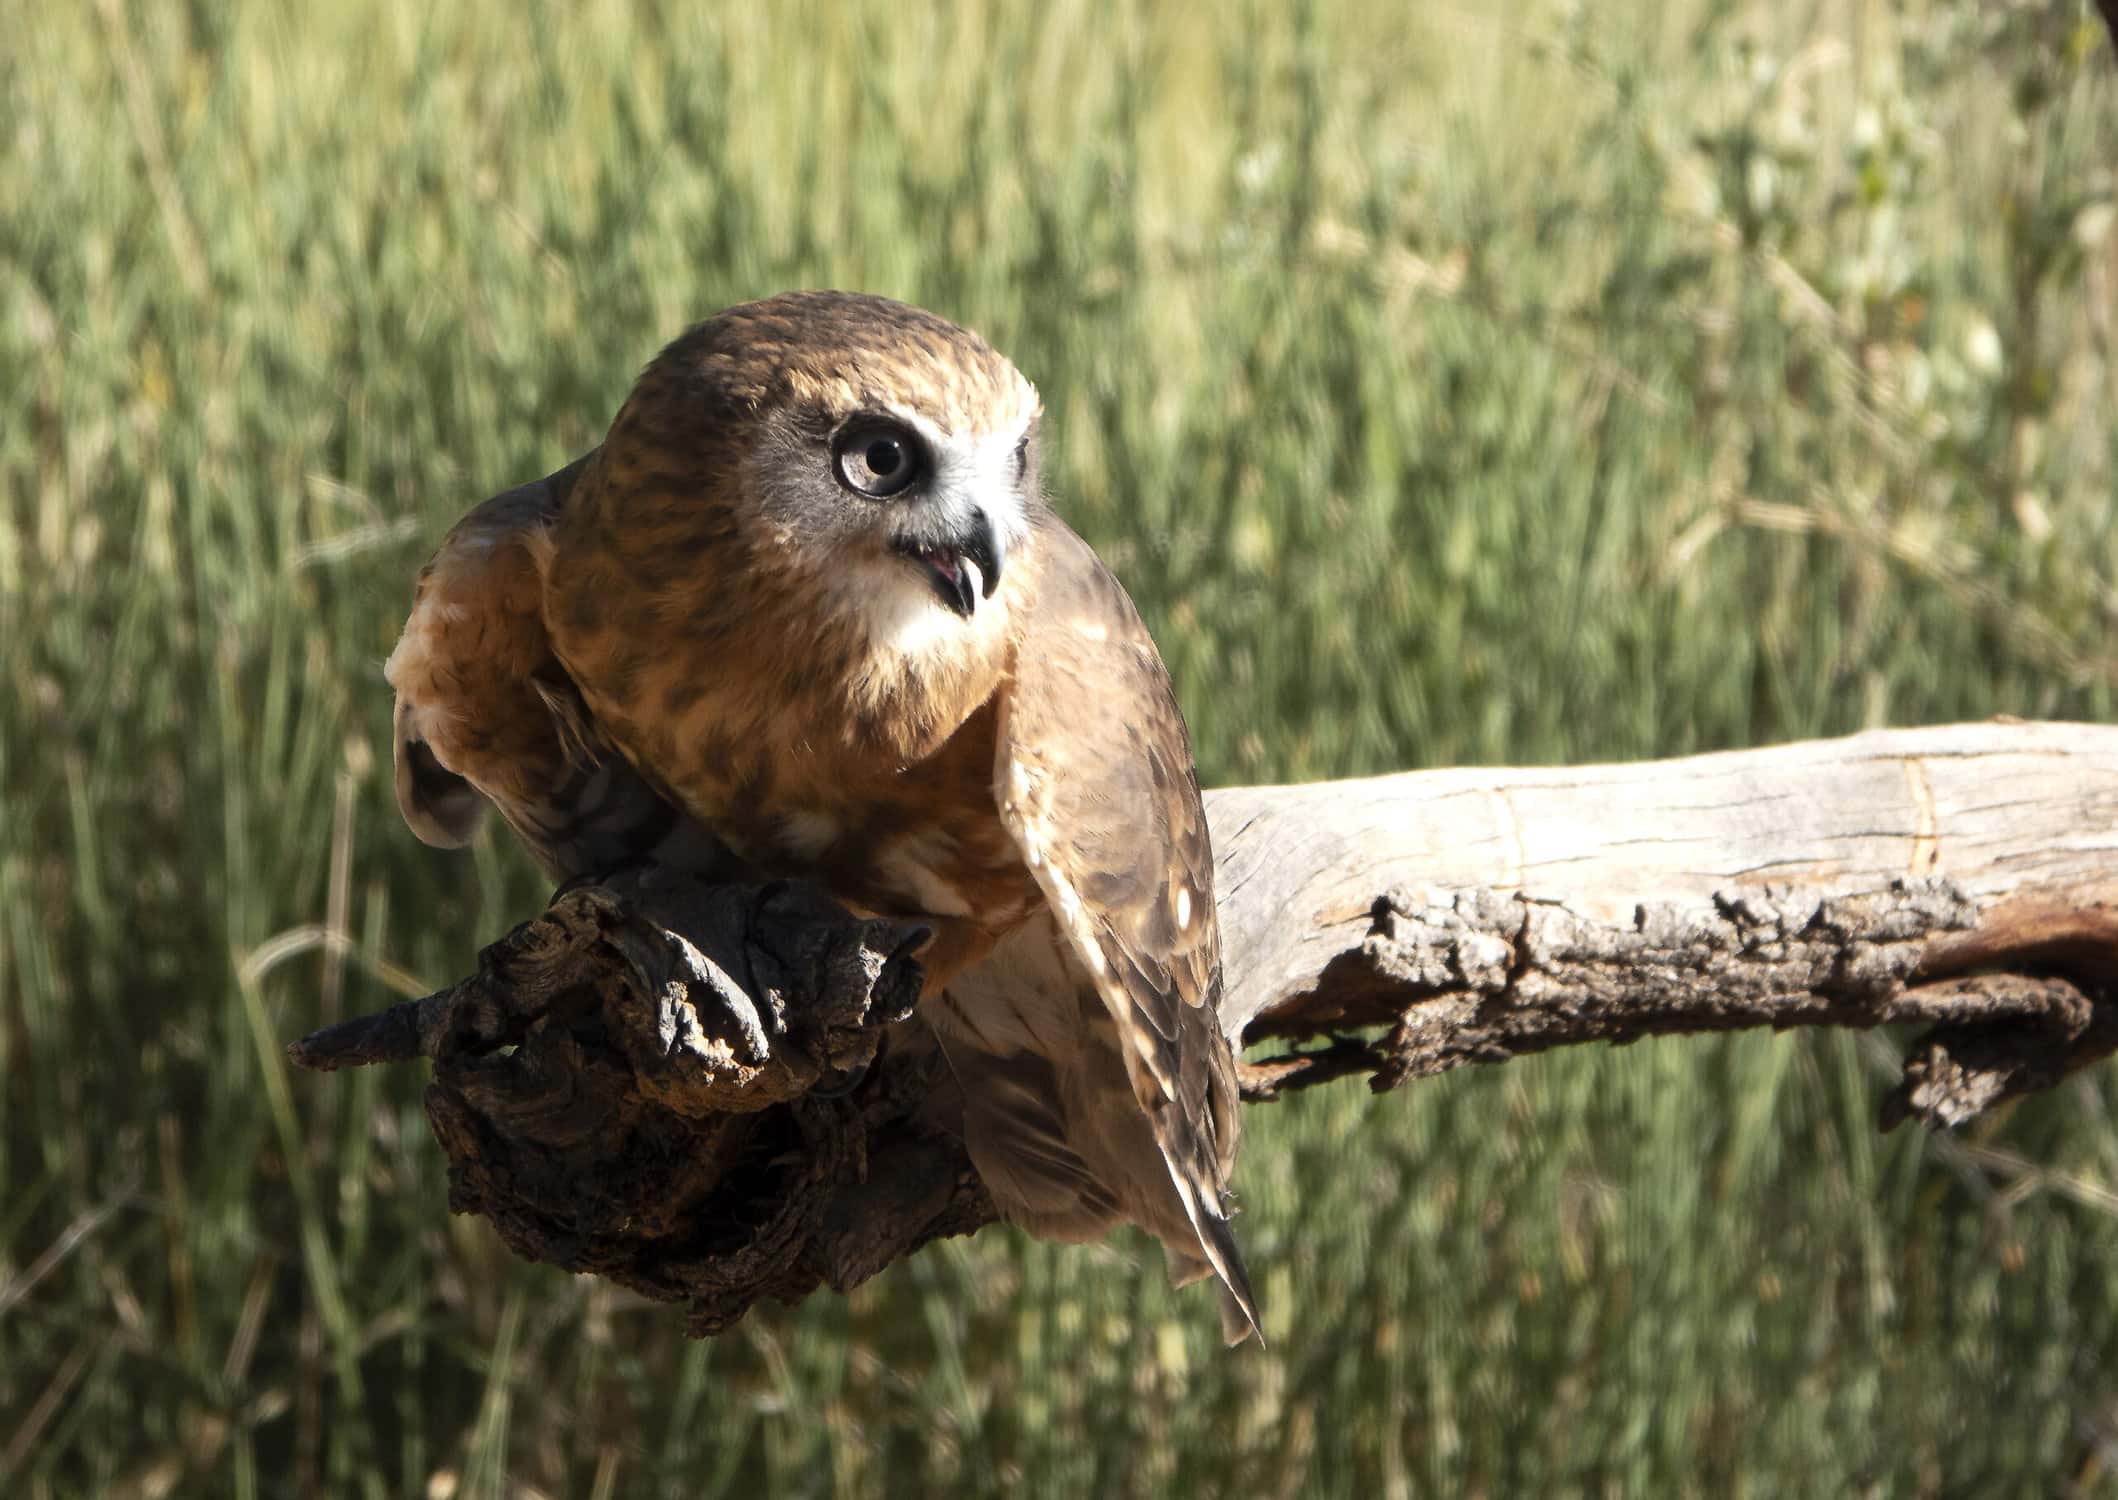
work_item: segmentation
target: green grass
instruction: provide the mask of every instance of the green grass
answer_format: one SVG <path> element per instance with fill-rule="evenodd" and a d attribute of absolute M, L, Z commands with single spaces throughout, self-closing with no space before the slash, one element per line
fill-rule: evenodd
<path fill-rule="evenodd" d="M 416 845 L 391 808 L 380 669 L 424 553 L 465 506 L 584 450 L 658 344 L 707 310 L 782 287 L 833 283 L 910 297 L 983 329 L 1042 387 L 1058 501 L 1135 589 L 1177 676 L 1209 782 L 1311 778 L 1427 764 L 1635 757 L 1988 714 L 2109 717 L 2118 649 L 2111 206 L 2118 114 L 2109 48 L 2086 8 L 1726 2 L 1485 13 L 1438 3 L 884 5 L 213 5 L 0 6 L 0 1492 L 24 1496 L 836 1494 L 2005 1494 L 2118 1493 L 2118 1071 L 2107 1068 L 1944 1142 L 1873 1132 L 1886 1071 L 1855 1038 L 1758 1036 L 1556 1056 L 1370 1098 L 1353 1084 L 1252 1113 L 1239 1186 L 1272 1348 L 1223 1355 L 1209 1304 L 1170 1292 L 1141 1242 L 1054 1249 L 999 1231 L 932 1249 L 869 1285 L 688 1345 L 673 1313 L 508 1257 L 480 1223 L 450 1220 L 414 1073 L 291 1077 L 282 1040 L 455 974 L 544 892 L 504 841 L 452 858 Z"/>

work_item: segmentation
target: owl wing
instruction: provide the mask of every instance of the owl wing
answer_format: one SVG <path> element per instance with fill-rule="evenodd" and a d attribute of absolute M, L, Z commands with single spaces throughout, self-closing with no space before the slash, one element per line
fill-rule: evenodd
<path fill-rule="evenodd" d="M 704 869 L 721 857 L 717 842 L 663 798 L 604 740 L 575 685 L 552 651 L 542 614 L 548 526 L 596 454 L 592 453 L 549 476 L 496 496 L 475 507 L 452 529 L 418 578 L 412 611 L 384 672 L 396 694 L 393 746 L 397 798 L 405 821 L 424 842 L 454 848 L 468 841 L 487 803 L 495 806 L 555 880 L 593 876 L 645 857 Z"/>
<path fill-rule="evenodd" d="M 1043 890 L 1059 929 L 1113 1024 L 1133 1103 L 1144 1114 L 1199 1248 L 1233 1305 L 1224 1319 L 1232 1338 L 1257 1328 L 1256 1307 L 1223 1201 L 1238 1142 L 1238 1104 L 1233 1055 L 1218 1019 L 1220 968 L 1211 847 L 1185 723 L 1160 656 L 1123 587 L 1086 544 L 1056 519 L 1040 520 L 1043 561 L 1032 617 L 1021 633 L 1002 707 L 995 786 L 1001 817 Z"/>

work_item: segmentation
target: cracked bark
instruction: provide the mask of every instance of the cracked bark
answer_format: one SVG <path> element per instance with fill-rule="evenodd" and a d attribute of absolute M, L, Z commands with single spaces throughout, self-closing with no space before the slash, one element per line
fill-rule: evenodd
<path fill-rule="evenodd" d="M 1271 1053 L 1244 1066 L 1250 1099 L 1360 1072 L 1377 1088 L 1576 1043 L 1761 1026 L 1923 1024 L 1881 1118 L 1951 1125 L 2118 1050 L 2118 728 L 1990 722 L 1623 766 L 1415 772 L 1360 781 L 1211 792 L 1231 1033 Z M 792 1301 L 822 1285 L 843 1291 L 938 1236 L 975 1230 L 994 1214 L 953 1133 L 953 1086 L 909 1011 L 918 986 L 914 925 L 856 920 L 804 886 L 716 886 L 647 871 L 568 894 L 484 952 L 478 974 L 430 998 L 319 1032 L 289 1048 L 309 1068 L 432 1057 L 428 1113 L 450 1163 L 451 1208 L 487 1215 L 516 1251 L 689 1304 L 693 1332 L 718 1331 L 763 1297 Z"/>

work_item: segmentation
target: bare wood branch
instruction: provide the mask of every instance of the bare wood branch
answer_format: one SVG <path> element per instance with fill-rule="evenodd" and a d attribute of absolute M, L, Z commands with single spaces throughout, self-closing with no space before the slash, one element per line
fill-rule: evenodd
<path fill-rule="evenodd" d="M 1220 857 L 1228 1024 L 1253 1039 L 1388 1028 L 1372 1052 L 1378 1086 L 1575 1042 L 1760 1026 L 1936 1023 L 1885 1116 L 1953 1125 L 1990 1103 L 2038 1087 L 2118 1046 L 2108 1008 L 2094 1008 L 2118 964 L 2118 731 L 2095 725 L 1995 723 L 1900 731 L 1652 763 L 1577 768 L 1443 770 L 1305 787 L 1229 790 L 1209 798 Z M 1299 1060 L 1280 1059 L 1252 1087 L 1277 1092 L 1302 1079 Z M 1982 1039 L 1997 1025 L 2014 1040 L 1997 1054 Z M 1327 1077 L 1344 1072 L 1344 1052 L 1322 1064 Z M 1976 985 L 1942 983 L 1970 973 L 1991 976 Z"/>
<path fill-rule="evenodd" d="M 1415 772 L 1363 781 L 1212 792 L 1231 1033 L 1289 1049 L 1245 1067 L 1250 1098 L 1365 1071 L 1377 1087 L 1578 1042 L 1765 1026 L 1926 1024 L 1882 1117 L 1949 1125 L 2118 1050 L 2118 728 L 1991 722 L 1624 766 Z M 757 1300 L 848 1288 L 937 1236 L 975 1230 L 994 1214 L 956 1138 L 954 1086 L 910 1009 L 918 987 L 915 925 L 860 921 L 801 885 L 711 887 L 651 870 L 572 892 L 485 952 L 477 975 L 437 995 L 314 1034 L 289 1049 L 308 1068 L 432 1057 L 428 1115 L 451 1161 L 451 1207 L 488 1216 L 517 1251 L 690 1304 L 694 1332 L 724 1328 Z"/>

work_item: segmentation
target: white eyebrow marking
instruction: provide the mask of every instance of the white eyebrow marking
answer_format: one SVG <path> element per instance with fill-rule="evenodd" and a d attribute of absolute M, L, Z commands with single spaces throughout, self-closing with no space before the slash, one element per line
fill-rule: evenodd
<path fill-rule="evenodd" d="M 1020 489 L 1015 457 L 1039 411 L 1033 389 L 1023 380 L 1019 388 L 1022 398 L 1013 409 L 1002 408 L 997 426 L 953 432 L 944 431 L 923 413 L 901 403 L 885 402 L 883 410 L 918 434 L 926 443 L 934 468 L 926 503 L 970 503 L 985 511 L 1008 547 L 1024 541 L 1028 531 L 1028 514 Z"/>

